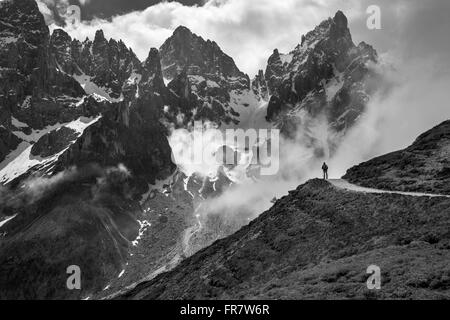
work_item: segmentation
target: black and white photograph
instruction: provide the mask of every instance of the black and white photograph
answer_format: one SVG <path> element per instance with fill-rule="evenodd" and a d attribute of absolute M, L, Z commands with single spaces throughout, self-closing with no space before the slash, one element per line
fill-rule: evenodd
<path fill-rule="evenodd" d="M 224 318 L 248 315 L 261 318 L 275 315 L 276 301 L 347 300 L 450 300 L 450 0 L 4 0 L 0 0 L 0 300 L 111 300 L 146 300 L 149 307 L 158 300 L 174 302 L 166 319 Z"/>

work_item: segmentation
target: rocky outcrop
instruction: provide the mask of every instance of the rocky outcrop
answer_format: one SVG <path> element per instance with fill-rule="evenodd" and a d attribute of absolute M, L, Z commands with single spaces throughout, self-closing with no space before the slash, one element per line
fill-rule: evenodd
<path fill-rule="evenodd" d="M 376 76 L 370 67 L 377 62 L 377 53 L 373 48 L 363 42 L 356 46 L 353 42 L 348 26 L 347 19 L 342 12 L 338 11 L 335 16 L 324 21 L 312 31 L 303 36 L 299 45 L 288 54 L 281 54 L 276 48 L 269 59 L 265 74 L 265 78 L 268 90 L 271 96 L 267 112 L 267 119 L 276 122 L 288 135 L 299 125 L 305 125 L 298 119 L 302 109 L 314 119 L 323 114 L 335 131 L 343 131 L 347 128 L 351 127 L 362 113 L 371 95 L 375 89 L 370 80 Z"/>
<path fill-rule="evenodd" d="M 185 70 L 188 75 L 204 75 L 206 74 L 226 78 L 234 78 L 247 77 L 236 66 L 232 58 L 225 54 L 214 41 L 206 40 L 194 34 L 186 27 L 181 26 L 174 30 L 173 35 L 164 42 L 160 49 L 161 53 L 161 62 L 163 69 L 163 74 L 166 79 L 174 79 L 181 71 Z"/>
<path fill-rule="evenodd" d="M 93 41 L 88 39 L 81 42 L 79 40 L 73 39 L 62 29 L 56 29 L 52 34 L 50 41 L 50 52 L 55 59 L 61 71 L 72 76 L 80 82 L 88 93 L 96 93 L 105 96 L 114 100 L 123 99 L 124 92 L 129 92 L 131 87 L 135 87 L 139 79 L 141 71 L 141 63 L 132 50 L 126 47 L 123 41 L 117 41 L 113 39 L 107 40 L 102 30 L 98 30 Z"/>
<path fill-rule="evenodd" d="M 75 165 L 83 165 L 93 163 L 99 164 L 103 167 L 114 166 L 120 163 L 125 165 L 132 174 L 136 189 L 136 198 L 148 190 L 148 184 L 153 184 L 157 178 L 162 179 L 170 175 L 174 171 L 174 166 L 171 160 L 171 150 L 166 137 L 168 133 L 160 121 L 164 104 L 167 97 L 167 90 L 164 84 L 158 49 L 151 48 L 147 59 L 142 65 L 139 76 L 139 81 L 136 85 L 132 100 L 126 99 L 111 104 L 108 109 L 103 111 L 101 119 L 85 130 L 83 134 L 59 159 L 55 166 L 55 172 L 63 170 Z"/>
<path fill-rule="evenodd" d="M 138 86 L 139 90 L 139 95 L 147 99 L 162 99 L 167 100 L 167 90 L 164 81 L 160 59 L 160 55 L 159 51 L 155 48 L 151 48 L 148 56 L 144 63 L 143 62 L 142 76 Z"/>
<path fill-rule="evenodd" d="M 181 116 L 181 126 L 193 120 L 209 120 L 221 124 L 239 123 L 239 114 L 237 109 L 244 106 L 237 97 L 250 94 L 250 82 L 249 77 L 238 69 L 232 58 L 225 54 L 214 41 L 206 40 L 198 36 L 185 27 L 180 26 L 174 31 L 173 35 L 164 42 L 160 49 L 162 71 L 165 78 L 171 82 L 167 87 L 181 100 L 167 112 L 172 119 Z"/>
<path fill-rule="evenodd" d="M 2 228 L 0 238 L 0 274 L 1 299 L 82 298 L 101 291 L 109 280 L 121 271 L 129 258 L 129 250 L 140 231 L 138 219 L 143 212 L 139 201 L 157 179 L 166 179 L 174 170 L 166 130 L 160 122 L 167 93 L 157 50 L 151 50 L 147 60 L 143 65 L 121 41 L 106 40 L 100 30 L 93 41 L 77 42 L 61 30 L 56 30 L 51 38 L 34 0 L 13 0 L 0 3 L 0 78 L 0 156 L 5 155 L 18 146 L 20 136 L 25 140 L 19 171 L 8 175 L 7 185 L 0 188 L 0 216 L 18 215 Z M 67 268 L 71 265 L 79 265 L 83 274 L 83 290 L 70 291 L 66 288 Z M 10 35 L 16 35 L 18 40 L 10 39 Z"/>
<path fill-rule="evenodd" d="M 0 14 L 0 76 L 2 80 L 0 86 L 0 103 L 3 113 L 13 114 L 19 113 L 24 109 L 34 107 L 34 102 L 38 103 L 62 95 L 73 97 L 80 97 L 85 93 L 78 83 L 70 77 L 56 70 L 55 61 L 50 58 L 48 47 L 49 39 L 49 31 L 35 1 L 31 0 L 16 0 L 3 2 Z"/>
<path fill-rule="evenodd" d="M 161 107 L 156 104 L 148 104 L 147 100 L 138 99 L 130 106 L 125 103 L 114 104 L 111 109 L 104 113 L 99 121 L 87 128 L 81 137 L 60 156 L 54 167 L 54 172 L 65 170 L 75 165 L 80 166 L 95 163 L 103 167 L 114 166 L 121 164 L 125 165 L 132 175 L 134 197 L 137 199 L 148 190 L 148 184 L 153 184 L 157 179 L 163 179 L 170 175 L 175 168 L 171 160 L 171 150 L 166 137 L 165 129 L 159 122 L 158 112 L 154 112 Z"/>
<path fill-rule="evenodd" d="M 139 83 L 136 89 L 136 94 L 131 101 L 126 100 L 114 103 L 102 113 L 102 118 L 85 130 L 83 135 L 61 156 L 55 166 L 55 171 L 63 170 L 75 165 L 83 165 L 91 163 L 96 163 L 104 167 L 116 165 L 120 163 L 125 165 L 131 172 L 135 183 L 135 196 L 138 197 L 148 190 L 148 184 L 153 184 L 157 178 L 162 179 L 170 175 L 174 168 L 171 158 L 171 150 L 166 137 L 168 133 L 160 121 L 167 90 L 164 84 L 161 69 L 158 50 L 151 49 L 148 58 L 143 65 Z"/>
<path fill-rule="evenodd" d="M 269 100 L 269 95 L 268 86 L 265 75 L 263 70 L 259 70 L 258 74 L 255 77 L 252 81 L 252 87 L 254 94 L 260 97 L 264 100 Z"/>
<path fill-rule="evenodd" d="M 413 144 L 405 149 L 390 153 L 367 161 L 349 169 L 343 178 L 363 186 L 387 190 L 421 192 L 439 194 L 450 194 L 450 120 L 447 120 L 418 137 Z"/>
<path fill-rule="evenodd" d="M 39 156 L 45 158 L 51 156 L 60 152 L 66 148 L 70 143 L 74 141 L 78 138 L 78 134 L 75 130 L 65 127 L 61 127 L 60 129 L 54 130 L 40 138 L 33 146 L 30 153 L 34 156 Z"/>
<path fill-rule="evenodd" d="M 35 1 L 31 0 L 16 0 L 1 2 L 0 19 L 0 124 L 2 128 L 1 142 L 2 148 L 0 159 L 17 147 L 17 138 L 12 137 L 19 130 L 28 135 L 32 129 L 42 129 L 46 126 L 55 124 L 62 120 L 72 120 L 81 114 L 80 109 L 73 107 L 84 94 L 84 90 L 73 78 L 57 70 L 55 60 L 51 58 L 49 51 L 49 31 Z M 26 125 L 19 128 L 12 126 L 12 116 Z"/>
<path fill-rule="evenodd" d="M 0 162 L 2 162 L 9 153 L 12 150 L 16 149 L 16 148 L 19 144 L 21 140 L 4 127 L 0 125 Z"/>

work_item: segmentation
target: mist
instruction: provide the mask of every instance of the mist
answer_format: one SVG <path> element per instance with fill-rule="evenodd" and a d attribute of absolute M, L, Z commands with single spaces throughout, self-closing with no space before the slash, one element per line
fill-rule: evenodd
<path fill-rule="evenodd" d="M 92 164 L 79 168 L 75 166 L 50 176 L 43 175 L 31 176 L 23 179 L 16 187 L 4 186 L 0 186 L 0 213 L 8 215 L 20 209 L 34 204 L 41 200 L 65 189 L 69 186 L 81 182 L 90 182 L 91 186 L 91 197 L 94 201 L 103 193 L 110 193 L 111 189 L 118 190 L 125 196 L 129 197 L 125 182 L 132 175 L 122 163 L 115 167 L 111 167 L 103 168 L 96 164 Z"/>
<path fill-rule="evenodd" d="M 205 200 L 198 214 L 206 221 L 210 215 L 221 216 L 223 220 L 242 225 L 255 218 L 273 205 L 273 198 L 278 199 L 308 180 L 314 178 L 321 178 L 322 173 L 321 169 L 322 161 L 326 161 L 329 166 L 329 178 L 339 179 L 347 170 L 353 166 L 377 156 L 407 147 L 422 133 L 450 118 L 450 109 L 447 104 L 448 98 L 447 90 L 450 86 L 450 74 L 437 67 L 436 62 L 417 58 L 400 62 L 389 56 L 383 56 L 376 71 L 383 76 L 377 92 L 371 99 L 364 114 L 359 118 L 355 126 L 343 135 L 334 132 L 329 126 L 325 117 L 310 118 L 307 113 L 299 115 L 307 126 L 300 126 L 293 139 L 281 138 L 279 147 L 280 157 L 280 169 L 276 175 L 268 176 L 261 176 L 256 179 L 240 179 L 218 197 Z M 215 171 L 208 168 L 208 177 Z M 323 150 L 323 154 L 317 154 L 318 149 Z M 191 169 L 187 174 L 192 174 L 195 170 Z"/>
<path fill-rule="evenodd" d="M 375 95 L 369 103 L 366 113 L 362 116 L 358 123 L 346 136 L 336 154 L 330 161 L 331 175 L 336 178 L 345 174 L 346 170 L 353 166 L 377 156 L 401 149 L 411 145 L 419 135 L 446 120 L 450 119 L 450 109 L 448 103 L 449 98 L 448 89 L 450 85 L 450 73 L 444 71 L 436 65 L 436 61 L 430 60 L 415 59 L 395 64 L 394 68 L 387 66 L 383 66 L 386 84 L 390 86 L 388 92 L 382 90 Z"/>

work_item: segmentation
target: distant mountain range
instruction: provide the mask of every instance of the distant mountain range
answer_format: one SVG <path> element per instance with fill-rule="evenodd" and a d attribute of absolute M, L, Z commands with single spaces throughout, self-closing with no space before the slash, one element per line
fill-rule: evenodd
<path fill-rule="evenodd" d="M 51 34 L 34 0 L 0 1 L 0 288 L 0 298 L 88 298 L 111 297 L 119 292 L 127 297 L 162 298 L 220 298 L 365 297 L 356 287 L 364 276 L 355 264 L 387 252 L 398 258 L 397 265 L 404 266 L 400 259 L 409 259 L 408 245 L 418 239 L 422 241 L 416 255 L 430 249 L 437 267 L 441 264 L 439 247 L 447 237 L 441 229 L 445 224 L 444 198 L 431 205 L 423 198 L 407 202 L 403 197 L 362 195 L 335 189 L 324 181 L 311 181 L 275 203 L 274 207 L 247 226 L 248 220 L 227 224 L 222 221 L 209 221 L 211 228 L 200 230 L 197 212 L 206 199 L 218 196 L 234 182 L 221 169 L 215 177 L 187 176 L 172 162 L 171 149 L 167 139 L 172 129 L 192 127 L 194 121 L 211 121 L 221 128 L 279 128 L 286 139 L 294 139 L 300 128 L 318 160 L 333 153 L 348 130 L 357 123 L 377 89 L 381 76 L 377 71 L 378 55 L 369 44 L 353 44 L 346 16 L 340 11 L 303 36 L 299 36 L 299 45 L 286 55 L 275 49 L 268 59 L 267 67 L 252 78 L 240 71 L 233 58 L 224 53 L 216 42 L 204 39 L 182 26 L 178 27 L 159 49 L 149 48 L 148 58 L 142 62 L 122 40 L 106 39 L 102 29 L 96 32 L 94 39 L 72 39 L 64 29 L 55 29 Z M 346 176 L 350 181 L 380 188 L 448 192 L 445 157 L 447 124 L 443 124 L 437 133 L 423 136 L 408 150 L 350 169 Z M 83 271 L 83 287 L 79 292 L 66 289 L 66 266 L 78 264 Z M 434 277 L 421 294 L 425 297 L 445 297 L 445 273 Z M 330 133 L 326 147 L 310 128 L 319 120 L 324 121 Z M 412 221 L 422 220 L 425 208 L 437 216 L 416 231 Z M 387 210 L 381 223 L 371 232 L 367 228 L 382 209 Z M 403 294 L 392 289 L 386 297 L 410 297 L 417 294 L 407 290 Z M 404 201 L 412 217 L 395 217 Z M 333 284 L 345 278 L 353 281 L 351 286 Z M 426 182 L 412 182 L 417 171 Z M 392 201 L 391 208 L 380 207 L 380 202 Z M 302 288 L 296 279 L 304 279 Z M 367 208 L 367 215 L 357 211 Z M 277 275 L 268 283 L 269 275 Z M 172 270 L 153 280 L 157 275 Z"/>

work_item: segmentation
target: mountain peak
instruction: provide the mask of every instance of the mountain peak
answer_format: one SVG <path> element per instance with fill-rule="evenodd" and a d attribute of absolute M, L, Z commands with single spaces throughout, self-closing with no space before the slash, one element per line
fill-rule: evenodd
<path fill-rule="evenodd" d="M 339 10 L 338 10 L 335 15 L 333 19 L 333 20 L 336 24 L 337 25 L 342 28 L 347 28 L 348 26 L 348 22 L 347 18 L 343 12 Z"/>
<path fill-rule="evenodd" d="M 215 41 L 206 40 L 192 32 L 184 26 L 180 26 L 175 29 L 172 36 L 167 39 L 160 48 L 161 62 L 162 64 L 164 77 L 168 79 L 174 79 L 182 70 L 187 69 L 188 75 L 211 74 L 227 77 L 239 77 L 244 75 L 236 66 L 233 59 L 222 51 Z"/>
<path fill-rule="evenodd" d="M 104 33 L 102 29 L 100 29 L 96 31 L 95 35 L 94 42 L 105 41 L 106 39 L 104 35 Z"/>
<path fill-rule="evenodd" d="M 37 3 L 32 0 L 16 0 L 14 1 L 3 1 L 0 13 L 0 20 L 7 23 L 3 24 L 1 31 L 10 30 L 11 33 L 15 33 L 20 32 L 25 37 L 26 41 L 34 45 L 41 46 L 42 42 L 41 36 L 47 38 L 49 35 L 49 31 L 43 16 L 40 12 Z"/>
<path fill-rule="evenodd" d="M 61 39 L 71 41 L 71 37 L 70 36 L 65 30 L 59 28 L 54 30 L 53 31 L 51 37 L 53 39 Z"/>
<path fill-rule="evenodd" d="M 179 26 L 174 30 L 173 35 L 174 35 L 181 34 L 179 35 L 187 34 L 191 35 L 192 33 L 190 29 L 184 26 L 181 25 Z"/>
<path fill-rule="evenodd" d="M 153 47 L 149 50 L 149 53 L 145 63 L 147 64 L 149 63 L 153 64 L 154 62 L 159 60 L 160 58 L 159 54 L 159 50 L 157 48 Z"/>
<path fill-rule="evenodd" d="M 364 43 L 356 47 L 353 41 L 348 25 L 348 20 L 342 11 L 337 11 L 335 15 L 323 21 L 311 31 L 301 37 L 301 44 L 288 54 L 279 54 L 277 50 L 269 57 L 265 75 L 269 91 L 273 98 L 269 103 L 267 120 L 272 118 L 285 107 L 289 110 L 289 105 L 307 103 L 306 98 L 312 92 L 317 92 L 317 98 L 321 92 L 327 94 L 326 101 L 322 106 L 323 110 L 333 110 L 328 115 L 330 122 L 337 128 L 344 128 L 354 122 L 357 116 L 365 108 L 364 95 L 370 95 L 370 89 L 363 95 L 361 90 L 350 94 L 354 84 L 362 85 L 366 76 L 370 73 L 365 66 L 367 61 L 377 62 L 377 52 L 370 46 Z M 338 107 L 326 107 L 327 103 L 332 105 L 343 100 L 342 96 L 347 94 L 356 97 L 352 102 L 352 108 L 359 111 L 350 116 L 342 105 Z M 329 90 L 329 85 L 324 88 L 323 83 L 329 83 L 337 73 L 352 73 L 352 76 L 340 83 L 337 92 Z"/>
<path fill-rule="evenodd" d="M 1 3 L 1 7 L 15 6 L 15 7 L 19 8 L 21 13 L 36 13 L 40 12 L 37 4 L 36 1 L 32 0 L 18 0 L 10 1 L 12 0 L 8 1 L 4 1 Z"/>

